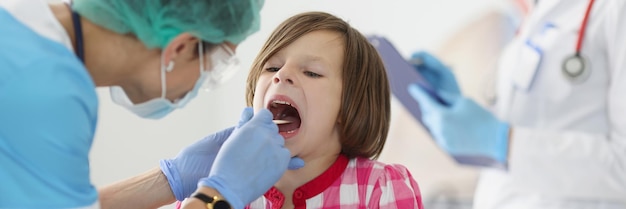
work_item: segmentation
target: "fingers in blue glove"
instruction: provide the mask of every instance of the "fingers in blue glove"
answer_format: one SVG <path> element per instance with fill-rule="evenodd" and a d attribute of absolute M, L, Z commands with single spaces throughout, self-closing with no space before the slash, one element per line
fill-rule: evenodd
<path fill-rule="evenodd" d="M 250 121 L 254 120 L 256 124 L 262 124 L 266 127 L 271 129 L 268 131 L 274 131 L 272 132 L 278 134 L 279 132 L 278 126 L 273 122 L 273 114 L 267 109 L 261 109 L 256 113 L 255 113 L 253 117 Z M 280 140 L 284 145 L 284 137 L 283 139 L 281 135 L 281 140 Z"/>
<path fill-rule="evenodd" d="M 437 102 L 425 91 L 417 85 L 412 85 L 408 88 L 410 93 L 419 103 L 420 109 L 422 112 L 422 121 L 437 144 L 445 151 L 454 156 L 478 156 L 487 157 L 501 163 L 505 163 L 508 150 L 508 137 L 509 125 L 501 121 L 491 113 L 469 98 L 460 97 L 447 93 L 443 92 L 439 95 L 447 100 L 452 99 L 451 106 L 447 107 L 443 106 Z"/>
<path fill-rule="evenodd" d="M 237 127 L 238 128 L 242 126 L 246 123 L 253 117 L 254 113 L 254 111 L 252 107 L 245 107 L 242 113 L 239 121 Z"/>
<path fill-rule="evenodd" d="M 425 51 L 420 51 L 415 53 L 410 57 L 413 59 L 417 59 L 421 60 L 422 65 L 431 67 L 431 70 L 443 70 L 448 68 L 438 59 L 430 53 Z"/>
<path fill-rule="evenodd" d="M 304 167 L 305 161 L 298 157 L 292 157 L 289 162 L 288 167 L 289 170 L 296 170 L 301 168 Z M 270 114 L 268 115 L 264 113 L 259 113 L 262 114 L 264 115 L 258 117 L 269 117 L 269 119 L 273 119 L 273 114 L 265 109 L 263 109 L 262 112 L 266 112 Z M 281 144 L 285 145 L 284 144 L 284 140 L 281 140 Z M 259 114 L 258 112 L 257 114 Z M 273 122 L 272 124 L 274 124 Z"/>
<path fill-rule="evenodd" d="M 430 83 L 436 83 L 440 80 L 438 75 L 439 73 L 438 71 L 442 69 L 447 69 L 440 62 L 429 53 L 424 51 L 419 52 L 415 53 L 411 56 L 411 61 L 414 65 L 417 71 Z"/>
<path fill-rule="evenodd" d="M 296 170 L 301 168 L 304 167 L 305 163 L 301 158 L 297 157 L 292 157 L 288 165 L 288 169 L 291 170 Z"/>
<path fill-rule="evenodd" d="M 441 62 L 435 57 L 429 53 L 424 51 L 421 51 L 413 54 L 411 60 L 419 60 L 419 62 L 413 61 L 420 64 L 413 65 L 421 76 L 425 78 L 430 85 L 434 87 L 438 91 L 447 91 L 451 93 L 456 93 L 460 94 L 460 90 L 455 77 L 451 70 Z"/>
<path fill-rule="evenodd" d="M 435 97 L 440 97 L 440 95 L 434 95 L 434 92 L 430 92 L 426 89 L 417 84 L 412 84 L 408 86 L 409 94 L 418 102 L 420 110 L 423 114 L 427 112 L 434 111 L 440 111 L 442 110 L 454 102 L 454 98 L 449 98 L 449 100 L 442 98 L 440 99 L 446 100 L 444 105 Z"/>
<path fill-rule="evenodd" d="M 199 185 L 213 188 L 220 192 L 232 205 L 235 208 L 241 208 L 262 195 L 278 181 L 290 165 L 291 157 L 289 150 L 284 147 L 284 138 L 279 134 L 277 125 L 272 122 L 273 115 L 268 109 L 263 109 L 255 113 L 250 120 L 234 131 L 232 135 L 226 141 L 220 150 L 208 177 L 200 180 Z"/>
<path fill-rule="evenodd" d="M 215 158 L 220 148 L 224 142 L 231 134 L 235 127 L 231 127 L 207 136 L 200 140 L 188 146 L 179 152 L 175 158 L 169 159 L 163 159 L 159 162 L 161 171 L 163 172 L 167 179 L 171 189 L 177 200 L 182 201 L 193 193 L 196 189 L 198 180 L 207 176 Z"/>

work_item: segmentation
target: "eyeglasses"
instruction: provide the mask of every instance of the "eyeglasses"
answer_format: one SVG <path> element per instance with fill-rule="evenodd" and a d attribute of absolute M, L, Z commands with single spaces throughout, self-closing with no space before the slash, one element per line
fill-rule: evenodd
<path fill-rule="evenodd" d="M 202 87 L 205 91 L 208 91 L 216 88 L 233 77 L 240 68 L 239 64 L 239 60 L 229 46 L 225 44 L 214 45 L 204 42 L 200 42 L 198 48 L 200 59 L 200 72 L 207 74 Z M 206 55 L 204 51 L 204 45 L 209 45 L 208 50 Z"/>

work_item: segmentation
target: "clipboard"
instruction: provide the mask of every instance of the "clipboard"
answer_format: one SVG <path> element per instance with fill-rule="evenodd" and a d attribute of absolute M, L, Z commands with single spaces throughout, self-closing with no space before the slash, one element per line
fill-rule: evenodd
<path fill-rule="evenodd" d="M 409 63 L 386 38 L 379 36 L 372 35 L 367 37 L 370 42 L 377 50 L 385 66 L 392 93 L 412 115 L 417 121 L 423 124 L 421 120 L 421 114 L 419 104 L 410 94 L 408 90 L 409 85 L 416 84 L 423 88 L 433 98 L 442 104 L 448 105 L 436 92 L 435 90 L 424 77 L 420 75 L 413 65 L 419 63 Z M 411 62 L 420 62 L 420 60 L 411 60 Z"/>
<path fill-rule="evenodd" d="M 449 106 L 449 103 L 442 99 L 436 92 L 435 88 L 421 75 L 418 72 L 413 65 L 419 64 L 420 60 L 411 60 L 407 61 L 386 38 L 380 36 L 373 35 L 366 37 L 377 50 L 384 64 L 392 93 L 422 126 L 428 131 L 428 127 L 424 125 L 421 119 L 421 113 L 418 102 L 411 96 L 408 90 L 409 85 L 416 84 L 426 91 L 426 93 L 437 101 L 445 106 Z M 488 156 L 476 155 L 452 155 L 451 155 L 457 163 L 465 165 L 506 169 L 507 166 Z"/>

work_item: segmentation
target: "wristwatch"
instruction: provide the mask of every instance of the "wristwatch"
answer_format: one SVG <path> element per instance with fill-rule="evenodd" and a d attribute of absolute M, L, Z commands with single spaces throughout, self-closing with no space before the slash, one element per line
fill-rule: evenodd
<path fill-rule="evenodd" d="M 211 197 L 206 195 L 202 193 L 196 193 L 193 197 L 198 199 L 202 201 L 206 204 L 206 208 L 209 209 L 232 209 L 231 205 L 224 199 L 220 198 L 219 196 L 215 196 Z"/>

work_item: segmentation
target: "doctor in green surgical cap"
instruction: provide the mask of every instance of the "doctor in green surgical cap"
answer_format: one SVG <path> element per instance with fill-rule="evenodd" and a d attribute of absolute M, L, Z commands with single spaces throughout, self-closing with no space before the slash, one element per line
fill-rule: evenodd
<path fill-rule="evenodd" d="M 175 109 L 184 107 L 203 88 L 211 89 L 224 82 L 234 71 L 237 62 L 234 52 L 238 44 L 259 29 L 259 13 L 263 4 L 262 0 L 77 0 L 71 3 L 49 4 L 43 0 L 1 0 L 0 6 L 0 130 L 0 208 L 154 208 L 188 197 L 196 189 L 198 180 L 208 176 L 213 165 L 233 165 L 233 169 L 213 169 L 221 176 L 246 175 L 237 182 L 227 179 L 213 179 L 221 186 L 211 193 L 202 195 L 215 199 L 219 198 L 221 206 L 234 207 L 247 204 L 249 200 L 243 197 L 260 196 L 289 168 L 301 167 L 301 160 L 292 159 L 268 112 L 261 111 L 255 114 L 246 108 L 238 125 L 209 136 L 185 148 L 176 158 L 162 160 L 160 167 L 135 177 L 98 190 L 90 183 L 89 156 L 98 116 L 98 100 L 95 87 L 110 87 L 112 100 L 140 117 L 152 119 L 162 118 Z M 255 166 L 264 162 L 276 162 L 261 169 Z M 248 156 L 240 153 L 262 153 Z M 244 188 L 236 185 L 251 185 Z"/>

